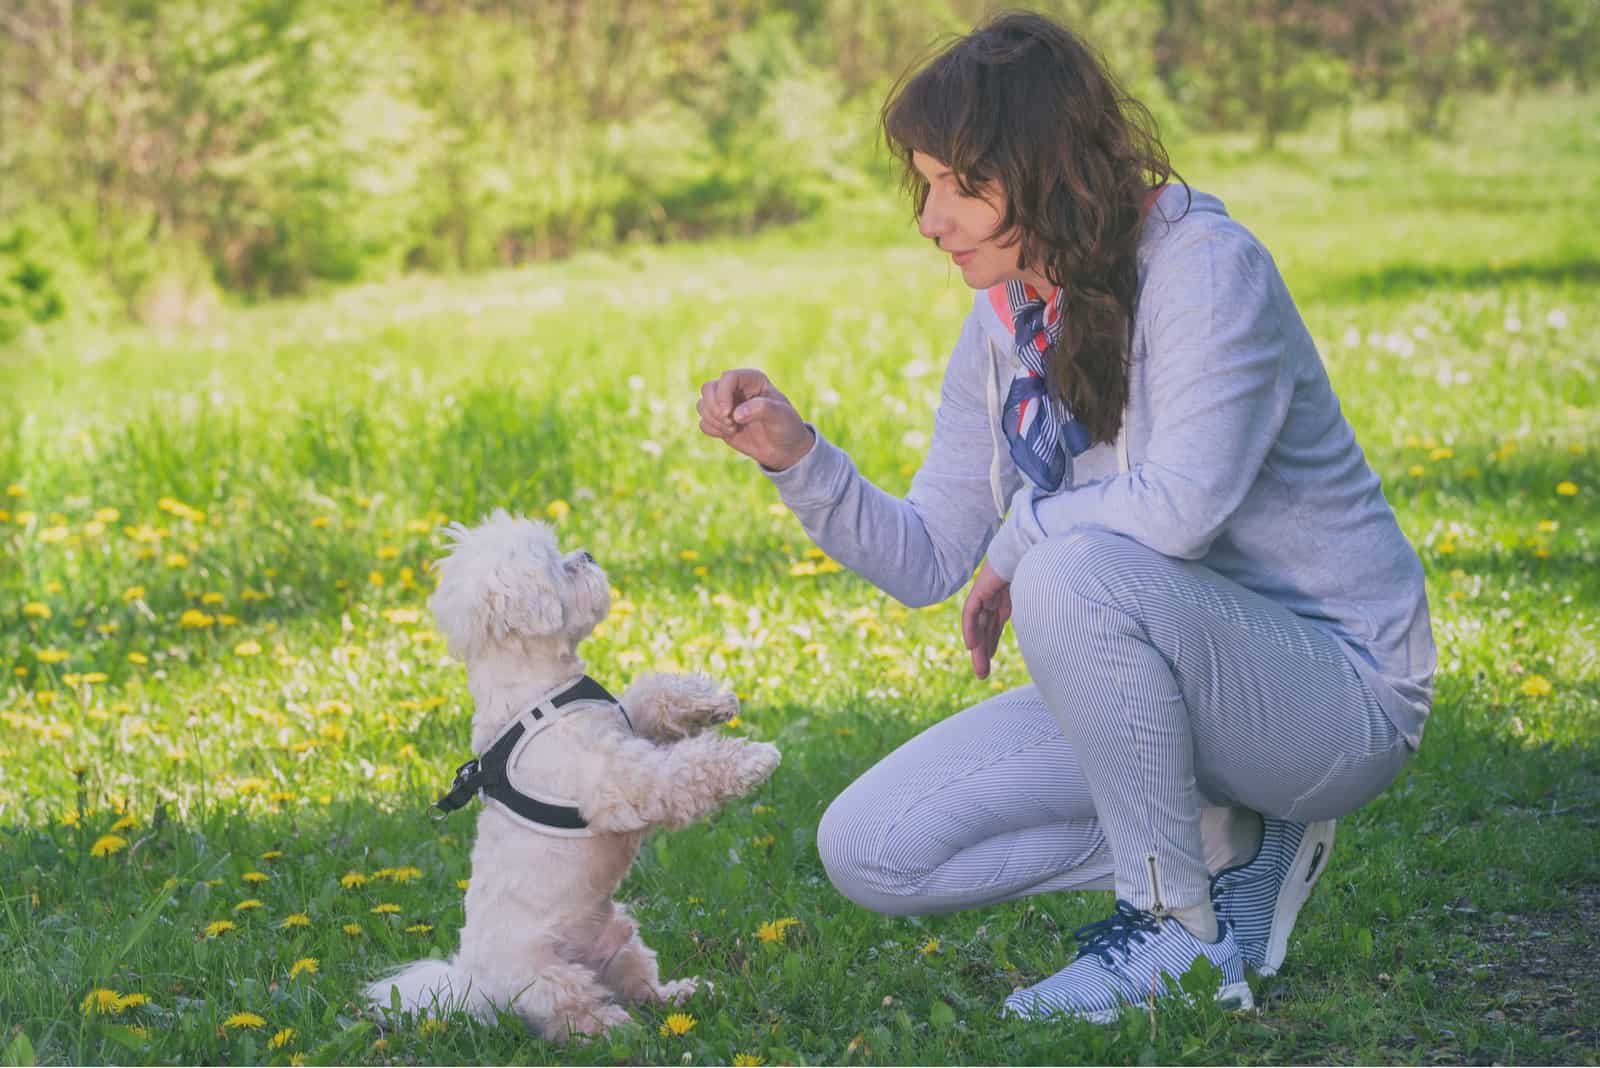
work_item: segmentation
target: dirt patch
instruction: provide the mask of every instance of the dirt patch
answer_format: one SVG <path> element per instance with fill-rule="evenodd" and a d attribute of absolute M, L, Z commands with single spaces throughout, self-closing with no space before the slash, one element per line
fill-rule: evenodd
<path fill-rule="evenodd" d="M 1592 1050 L 1600 1050 L 1600 885 L 1576 888 L 1571 910 L 1530 915 L 1496 914 L 1479 924 L 1475 933 L 1493 958 L 1469 969 L 1472 1005 L 1482 1009 L 1485 1021 L 1530 1027 L 1542 1038 Z"/>

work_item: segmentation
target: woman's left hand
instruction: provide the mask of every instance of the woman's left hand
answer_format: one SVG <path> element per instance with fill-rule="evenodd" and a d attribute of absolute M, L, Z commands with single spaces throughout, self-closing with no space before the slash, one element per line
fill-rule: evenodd
<path fill-rule="evenodd" d="M 980 679 L 988 676 L 991 662 L 1006 624 L 1011 614 L 1010 584 L 997 575 L 986 560 L 980 569 L 967 596 L 962 612 L 962 632 L 965 645 L 970 650 L 975 673 Z"/>

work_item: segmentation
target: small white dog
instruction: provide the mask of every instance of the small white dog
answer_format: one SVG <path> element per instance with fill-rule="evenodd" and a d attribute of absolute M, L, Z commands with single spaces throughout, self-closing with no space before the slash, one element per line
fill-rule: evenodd
<path fill-rule="evenodd" d="M 463 765 L 440 809 L 458 808 L 481 790 L 487 801 L 479 817 L 459 951 L 449 960 L 418 960 L 369 985 L 365 993 L 375 1007 L 389 1006 L 395 989 L 404 1009 L 420 1013 L 463 1009 L 486 1021 L 506 1007 L 550 1040 L 597 1033 L 629 1020 L 625 1002 L 680 1002 L 696 991 L 696 978 L 661 982 L 655 953 L 642 942 L 635 922 L 612 895 L 629 870 L 645 833 L 655 827 L 682 827 L 765 781 L 781 760 L 775 746 L 696 729 L 732 718 L 738 707 L 734 695 L 705 676 L 649 674 L 635 680 L 618 704 L 588 676 L 575 648 L 610 611 L 608 579 L 587 551 L 562 554 L 548 525 L 498 511 L 476 528 L 452 524 L 453 546 L 438 566 L 440 583 L 429 604 L 452 653 L 464 661 L 475 706 L 471 743 L 478 758 Z"/>

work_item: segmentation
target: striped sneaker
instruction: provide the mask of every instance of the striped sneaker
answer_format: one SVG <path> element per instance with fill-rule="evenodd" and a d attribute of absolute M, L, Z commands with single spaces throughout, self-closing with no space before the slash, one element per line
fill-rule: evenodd
<path fill-rule="evenodd" d="M 1335 820 L 1304 824 L 1263 816 L 1262 841 L 1255 856 L 1245 863 L 1218 873 L 1211 881 L 1212 902 L 1219 920 L 1232 928 L 1242 956 L 1264 976 L 1274 975 L 1283 962 L 1297 915 L 1326 866 L 1335 831 Z"/>
<path fill-rule="evenodd" d="M 1189 971 L 1199 957 L 1207 960 L 1222 974 L 1216 999 L 1248 1010 L 1254 1003 L 1244 973 L 1244 963 L 1231 932 L 1224 926 L 1216 943 L 1201 942 L 1175 919 L 1164 921 L 1119 899 L 1112 917 L 1078 929 L 1079 955 L 1067 968 L 1030 987 L 1016 991 L 1004 1002 L 1003 1014 L 1030 1020 L 1059 1015 L 1103 1023 L 1112 1022 L 1123 1009 L 1153 997 L 1186 996 L 1175 980 Z"/>

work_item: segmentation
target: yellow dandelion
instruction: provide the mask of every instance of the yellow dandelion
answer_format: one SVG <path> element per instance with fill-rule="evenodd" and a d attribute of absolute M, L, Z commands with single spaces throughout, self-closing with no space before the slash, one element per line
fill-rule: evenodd
<path fill-rule="evenodd" d="M 1553 688 L 1552 683 L 1542 675 L 1534 674 L 1528 677 L 1521 685 L 1520 689 L 1523 694 L 1530 697 L 1543 697 L 1549 695 Z"/>
<path fill-rule="evenodd" d="M 41 619 L 48 619 L 52 617 L 53 613 L 49 606 L 41 602 L 26 602 L 22 610 L 25 617 Z"/>
<path fill-rule="evenodd" d="M 212 626 L 215 622 L 215 617 L 194 608 L 183 611 L 178 622 L 181 627 L 192 629 L 198 629 Z"/>
<path fill-rule="evenodd" d="M 1426 468 L 1422 465 L 1412 465 L 1407 470 L 1407 474 L 1413 477 L 1421 477 L 1426 473 Z"/>
<path fill-rule="evenodd" d="M 263 852 L 260 856 L 260 859 L 268 861 L 279 859 L 284 856 L 284 852 L 281 850 L 274 849 Z"/>
<path fill-rule="evenodd" d="M 758 1068 L 765 1064 L 764 1058 L 756 1054 L 740 1052 L 735 1054 L 731 1063 L 738 1068 Z"/>
<path fill-rule="evenodd" d="M 309 916 L 304 913 L 292 913 L 286 917 L 278 926 L 282 929 L 292 929 L 296 928 L 309 927 L 311 922 Z"/>
<path fill-rule="evenodd" d="M 420 1024 L 418 1030 L 421 1035 L 428 1036 L 442 1033 L 448 1028 L 444 1021 L 434 1016 L 428 1016 Z"/>
<path fill-rule="evenodd" d="M 395 882 L 405 882 L 412 881 L 421 877 L 423 873 L 419 868 L 412 866 L 407 866 L 392 870 L 389 874 L 389 878 Z"/>
<path fill-rule="evenodd" d="M 404 929 L 406 933 L 417 934 L 425 934 L 430 933 L 433 929 L 433 925 L 425 923 L 417 923 L 409 926 Z"/>
<path fill-rule="evenodd" d="M 245 873 L 241 876 L 241 880 L 246 883 L 253 884 L 258 884 L 266 881 L 270 878 L 266 873 L 255 871 L 250 871 Z"/>
<path fill-rule="evenodd" d="M 339 878 L 340 885 L 345 888 L 353 888 L 360 887 L 368 883 L 368 876 L 360 872 L 354 871 L 349 871 Z"/>
<path fill-rule="evenodd" d="M 400 554 L 400 550 L 393 546 L 383 546 L 378 549 L 377 554 L 378 558 L 382 560 L 389 560 L 397 558 Z"/>
<path fill-rule="evenodd" d="M 353 923 L 347 923 L 342 926 L 343 933 L 350 937 L 358 937 L 363 934 L 363 929 L 359 924 Z"/>
<path fill-rule="evenodd" d="M 920 946 L 918 951 L 920 955 L 926 956 L 938 951 L 941 945 L 941 941 L 937 938 L 930 938 Z"/>
<path fill-rule="evenodd" d="M 319 962 L 317 958 L 305 957 L 295 961 L 289 970 L 289 979 L 294 979 L 303 974 L 317 974 L 319 970 Z"/>
<path fill-rule="evenodd" d="M 1564 480 L 1556 485 L 1556 493 L 1561 496 L 1576 496 L 1579 490 L 1578 486 L 1573 482 L 1569 480 Z"/>
<path fill-rule="evenodd" d="M 110 827 L 110 831 L 114 833 L 130 829 L 137 825 L 137 821 L 135 817 L 130 814 L 126 814 L 121 817 Z"/>
<path fill-rule="evenodd" d="M 275 1033 L 268 1041 L 268 1047 L 271 1049 L 280 1049 L 289 1044 L 295 1038 L 295 1030 L 292 1028 L 283 1028 Z"/>
<path fill-rule="evenodd" d="M 13 483 L 7 486 L 6 495 L 11 498 L 19 498 L 25 495 L 26 490 L 23 485 L 17 483 Z"/>
<path fill-rule="evenodd" d="M 1453 448 L 1441 446 L 1431 450 L 1429 457 L 1429 461 L 1439 461 L 1454 458 Z"/>
<path fill-rule="evenodd" d="M 554 519 L 563 519 L 571 512 L 571 506 L 565 500 L 557 499 L 552 501 L 547 505 L 546 512 L 547 516 Z"/>
<path fill-rule="evenodd" d="M 234 906 L 234 912 L 237 913 L 251 910 L 263 907 L 263 903 L 260 899 L 251 898 L 242 900 Z"/>
<path fill-rule="evenodd" d="M 149 656 L 140 652 L 132 651 L 125 656 L 128 662 L 136 666 L 143 666 L 149 664 Z"/>
<path fill-rule="evenodd" d="M 694 1027 L 697 1021 L 692 1015 L 683 1013 L 673 1013 L 668 1016 L 660 1026 L 659 1031 L 663 1037 L 678 1036 L 684 1035 Z"/>
<path fill-rule="evenodd" d="M 204 605 L 220 605 L 224 603 L 225 598 L 220 592 L 210 591 L 203 594 L 200 601 Z"/>
<path fill-rule="evenodd" d="M 330 522 L 330 518 L 326 516 L 316 516 L 310 521 L 310 525 L 316 529 L 326 528 Z"/>
<path fill-rule="evenodd" d="M 186 554 L 178 552 L 168 553 L 164 560 L 165 566 L 170 569 L 182 569 L 189 567 L 189 559 Z"/>
<path fill-rule="evenodd" d="M 389 622 L 397 624 L 413 624 L 419 622 L 421 618 L 420 610 L 413 608 L 396 608 L 385 610 L 380 614 Z"/>
<path fill-rule="evenodd" d="M 91 847 L 90 852 L 93 857 L 105 857 L 119 852 L 127 847 L 127 840 L 115 834 L 107 834 L 98 838 Z"/>
<path fill-rule="evenodd" d="M 259 1029 L 264 1026 L 266 1022 L 263 1017 L 251 1012 L 239 1012 L 228 1017 L 223 1023 L 224 1029 Z"/>
<path fill-rule="evenodd" d="M 132 993 L 118 997 L 118 1011 L 145 1006 L 148 1002 L 148 997 L 142 993 Z"/>
<path fill-rule="evenodd" d="M 71 810 L 64 814 L 59 821 L 61 825 L 67 827 L 79 827 L 83 813 L 77 810 Z"/>
<path fill-rule="evenodd" d="M 45 649 L 37 651 L 36 658 L 41 664 L 55 664 L 63 662 L 69 658 L 69 654 L 65 651 L 56 649 Z"/>
<path fill-rule="evenodd" d="M 1554 533 L 1559 527 L 1558 522 L 1552 519 L 1539 520 L 1537 527 L 1538 531 L 1545 534 Z"/>
<path fill-rule="evenodd" d="M 148 1029 L 144 1026 L 133 1024 L 124 1025 L 125 1031 L 141 1041 L 148 1039 L 149 1035 Z"/>
<path fill-rule="evenodd" d="M 240 658 L 256 656 L 260 654 L 262 649 L 259 643 L 253 640 L 248 640 L 238 643 L 234 648 L 234 654 Z"/>
<path fill-rule="evenodd" d="M 115 990 L 104 988 L 97 988 L 90 991 L 80 1002 L 80 1012 L 86 1015 L 107 1014 L 116 1014 L 122 1012 L 121 995 Z"/>
<path fill-rule="evenodd" d="M 400 908 L 398 904 L 392 903 L 381 903 L 368 910 L 373 914 L 381 915 L 396 914 L 400 913 Z"/>
<path fill-rule="evenodd" d="M 216 938 L 222 934 L 236 929 L 236 925 L 233 921 L 227 920 L 217 920 L 211 922 L 205 927 L 204 932 L 205 937 L 210 938 Z"/>
<path fill-rule="evenodd" d="M 700 559 L 700 555 L 698 551 L 693 549 L 685 549 L 680 552 L 680 559 L 692 562 Z"/>
<path fill-rule="evenodd" d="M 369 572 L 368 580 L 371 585 L 378 587 L 382 587 L 385 582 L 385 577 L 379 572 L 375 570 Z"/>
<path fill-rule="evenodd" d="M 455 882 L 458 889 L 464 892 L 469 888 L 470 883 L 470 879 L 460 879 Z"/>
<path fill-rule="evenodd" d="M 761 924 L 757 933 L 759 940 L 764 943 L 785 942 L 787 931 L 790 927 L 799 925 L 800 921 L 794 917 L 784 917 L 779 919 Z"/>
<path fill-rule="evenodd" d="M 298 1052 L 289 1057 L 289 1064 L 298 1068 L 307 1064 L 307 1054 L 303 1052 Z"/>

